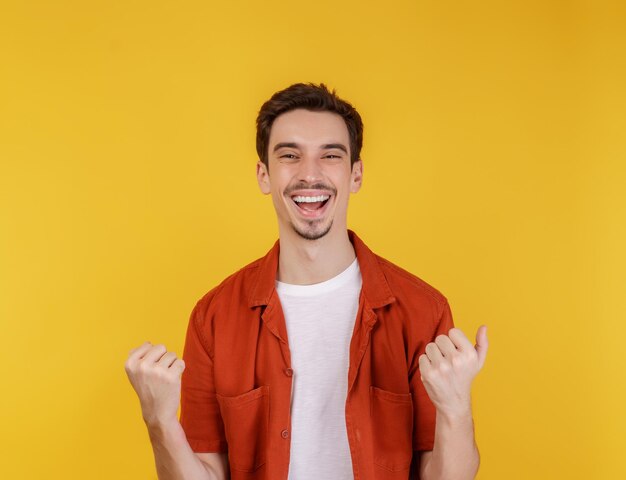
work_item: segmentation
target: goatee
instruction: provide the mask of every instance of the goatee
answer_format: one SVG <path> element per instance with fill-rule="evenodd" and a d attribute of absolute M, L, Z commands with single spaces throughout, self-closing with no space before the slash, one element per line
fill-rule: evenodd
<path fill-rule="evenodd" d="M 291 225 L 294 231 L 301 237 L 307 240 L 316 240 L 326 235 L 330 230 L 332 226 L 333 222 L 332 223 L 332 219 L 327 228 L 322 231 L 316 232 L 300 231 L 292 222 Z M 310 222 L 313 223 L 315 222 Z"/>

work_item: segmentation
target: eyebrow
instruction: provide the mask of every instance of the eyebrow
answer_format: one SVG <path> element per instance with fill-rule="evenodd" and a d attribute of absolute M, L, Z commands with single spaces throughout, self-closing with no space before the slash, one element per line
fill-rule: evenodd
<path fill-rule="evenodd" d="M 337 149 L 341 150 L 345 153 L 347 153 L 347 149 L 343 144 L 337 143 L 330 143 L 332 144 L 328 144 L 322 145 L 322 149 L 326 150 L 327 149 Z"/>
<path fill-rule="evenodd" d="M 280 142 L 275 145 L 273 149 L 274 152 L 281 148 L 300 148 L 298 144 L 293 142 Z M 343 144 L 339 143 L 332 143 L 328 144 L 325 144 L 320 147 L 325 150 L 335 148 L 341 150 L 347 154 L 347 148 Z"/>

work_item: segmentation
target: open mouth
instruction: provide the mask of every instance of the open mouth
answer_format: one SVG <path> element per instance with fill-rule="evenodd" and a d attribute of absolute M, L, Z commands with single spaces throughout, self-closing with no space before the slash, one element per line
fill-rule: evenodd
<path fill-rule="evenodd" d="M 298 208 L 301 214 L 308 217 L 313 217 L 318 216 L 324 211 L 327 204 L 329 203 L 330 195 L 306 196 L 297 195 L 290 198 Z"/>

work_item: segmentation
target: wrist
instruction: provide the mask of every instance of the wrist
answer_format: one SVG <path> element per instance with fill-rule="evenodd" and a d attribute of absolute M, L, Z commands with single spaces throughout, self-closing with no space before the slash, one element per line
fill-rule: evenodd
<path fill-rule="evenodd" d="M 164 435 L 171 431 L 175 430 L 180 428 L 180 424 L 177 418 L 172 418 L 165 419 L 155 418 L 144 418 L 144 421 L 151 436 L 154 435 Z"/>
<path fill-rule="evenodd" d="M 436 409 L 436 417 L 438 422 L 440 421 L 445 422 L 449 424 L 456 424 L 463 423 L 472 422 L 473 418 L 472 412 L 471 405 L 466 406 L 453 409 Z"/>

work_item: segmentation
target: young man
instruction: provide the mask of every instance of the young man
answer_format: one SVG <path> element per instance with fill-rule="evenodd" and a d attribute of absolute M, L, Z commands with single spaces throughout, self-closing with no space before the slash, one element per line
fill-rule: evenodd
<path fill-rule="evenodd" d="M 277 93 L 263 105 L 257 119 L 257 180 L 263 194 L 271 194 L 278 220 L 279 239 L 265 256 L 234 273 L 200 299 L 191 314 L 182 361 L 162 345 L 144 344 L 131 352 L 125 368 L 139 398 L 154 452 L 159 479 L 260 479 L 275 480 L 474 479 L 480 457 L 474 439 L 470 394 L 472 380 L 483 365 L 487 350 L 486 326 L 478 328 L 475 347 L 453 324 L 448 303 L 442 294 L 418 278 L 373 253 L 353 231 L 346 229 L 349 194 L 358 192 L 362 182 L 362 121 L 354 108 L 321 85 L 297 84 Z M 180 400 L 182 404 L 180 423 L 176 416 Z"/>

